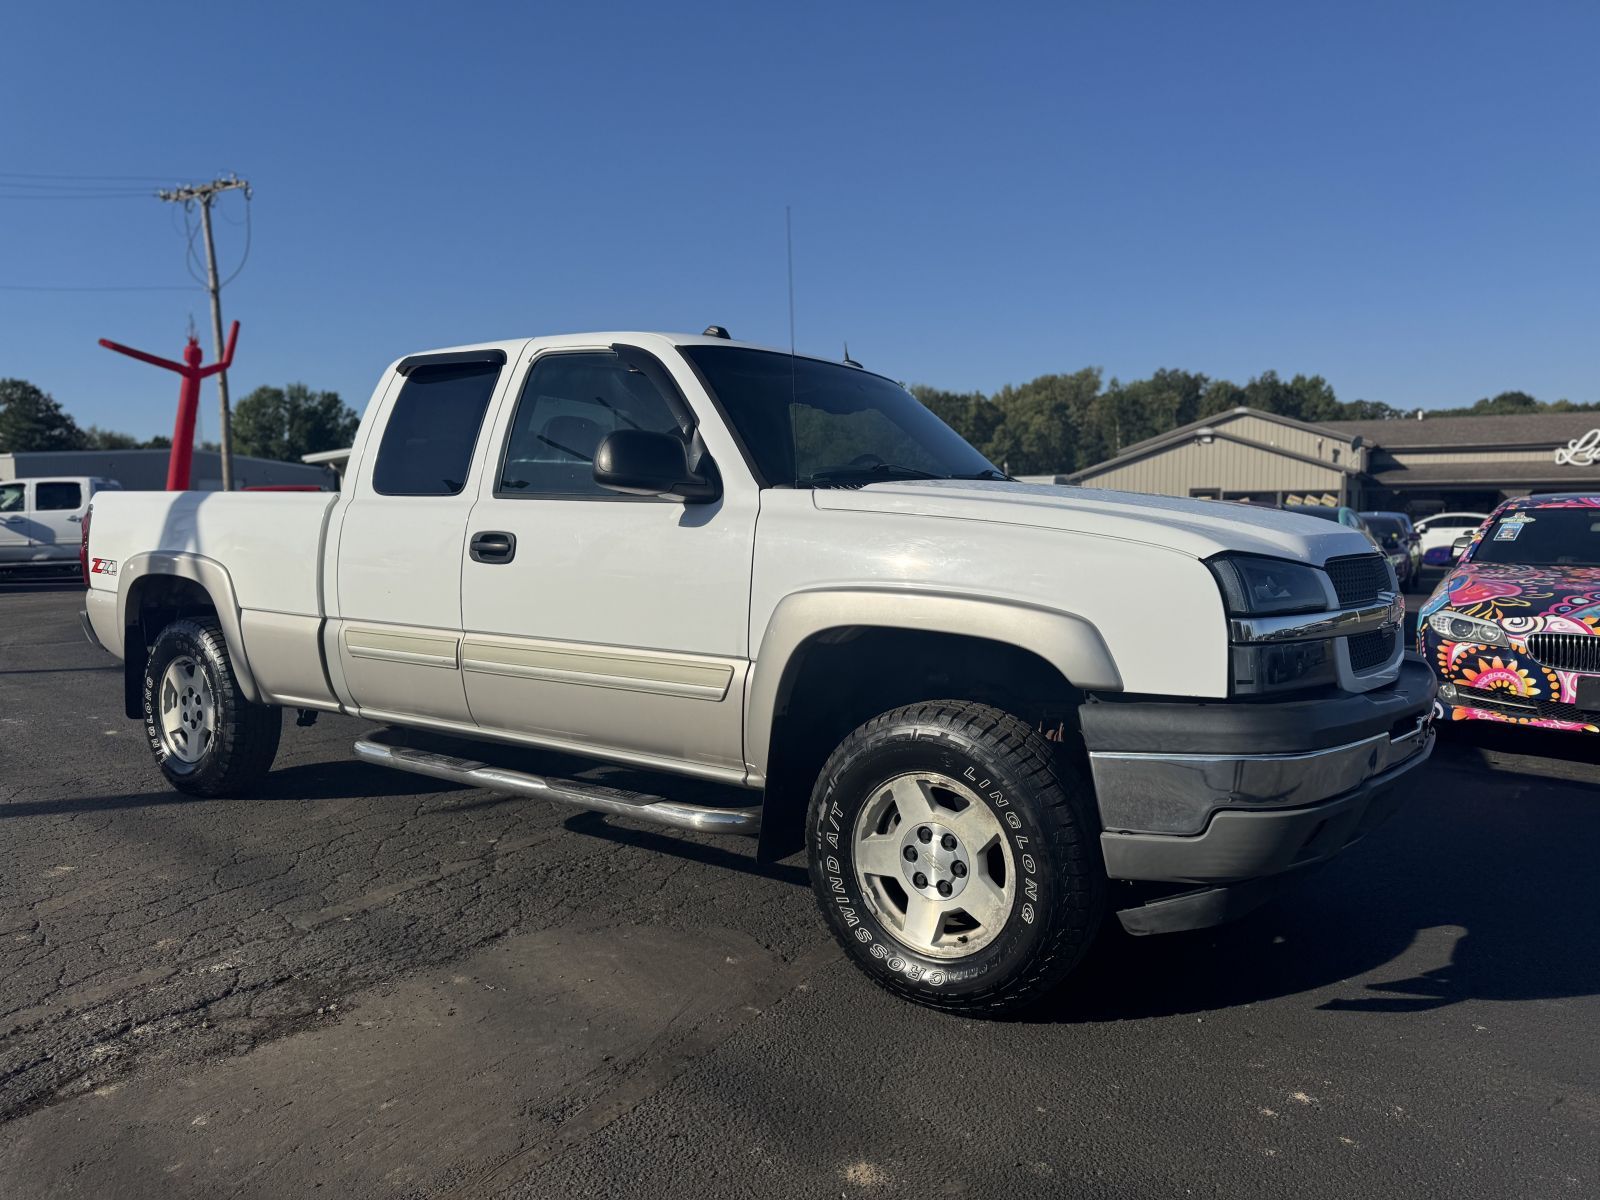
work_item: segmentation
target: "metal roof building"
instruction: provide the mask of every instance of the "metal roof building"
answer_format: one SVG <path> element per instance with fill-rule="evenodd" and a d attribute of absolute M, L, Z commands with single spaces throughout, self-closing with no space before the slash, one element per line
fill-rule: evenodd
<path fill-rule="evenodd" d="M 1485 511 L 1501 499 L 1536 491 L 1600 487 L 1600 412 L 1310 423 L 1241 406 L 1130 446 L 1106 462 L 1057 478 L 1061 482 L 1123 490 L 1273 503 L 1304 497 L 1361 508 L 1402 510 L 1421 515 L 1446 509 Z"/>
<path fill-rule="evenodd" d="M 139 449 L 135 450 L 46 451 L 0 453 L 0 480 L 57 476 L 85 476 L 115 480 L 128 490 L 164 490 L 170 453 L 167 449 Z M 234 487 L 302 485 L 333 487 L 335 479 L 322 467 L 234 455 Z M 194 490 L 219 490 L 221 486 L 220 456 L 216 451 L 195 450 L 193 457 L 192 477 Z"/>

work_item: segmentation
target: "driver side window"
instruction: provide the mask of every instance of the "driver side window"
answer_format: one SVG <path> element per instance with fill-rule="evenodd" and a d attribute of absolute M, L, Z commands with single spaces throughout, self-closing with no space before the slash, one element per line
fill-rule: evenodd
<path fill-rule="evenodd" d="M 21 513 L 25 507 L 25 485 L 18 483 L 0 485 L 0 513 Z"/>
<path fill-rule="evenodd" d="M 508 434 L 495 496 L 505 498 L 545 495 L 616 497 L 593 480 L 593 461 L 601 441 L 618 428 L 677 434 L 680 428 L 669 404 L 643 374 L 631 370 L 612 352 L 554 353 L 537 361 L 526 382 Z"/>

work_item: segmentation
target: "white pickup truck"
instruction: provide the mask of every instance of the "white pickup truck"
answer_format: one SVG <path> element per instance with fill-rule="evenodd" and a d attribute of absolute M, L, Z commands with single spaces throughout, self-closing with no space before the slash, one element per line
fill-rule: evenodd
<path fill-rule="evenodd" d="M 0 577 L 45 569 L 71 569 L 78 563 L 81 541 L 80 525 L 95 493 L 121 488 L 116 481 L 93 477 L 70 476 L 15 479 L 0 482 Z"/>
<path fill-rule="evenodd" d="M 124 659 L 127 715 L 143 721 L 156 763 L 176 789 L 207 796 L 243 793 L 272 765 L 285 709 L 350 713 L 388 727 L 356 742 L 355 754 L 374 763 L 705 833 L 758 835 L 763 856 L 805 849 L 820 910 L 851 959 L 887 989 L 935 1007 L 992 1013 L 1026 1003 L 1067 975 L 1111 912 L 1134 934 L 1204 927 L 1248 911 L 1282 881 L 1334 855 L 1390 814 L 1393 783 L 1430 754 L 1433 676 L 1402 644 L 1403 609 L 1388 562 L 1359 531 L 1250 506 L 1013 483 L 894 382 L 857 367 L 735 343 L 715 328 L 700 336 L 615 333 L 515 340 L 407 356 L 386 370 L 364 415 L 340 495 L 124 493 L 99 496 L 85 540 L 89 636 Z M 729 803 L 699 803 L 530 774 L 522 746 L 725 783 Z"/>

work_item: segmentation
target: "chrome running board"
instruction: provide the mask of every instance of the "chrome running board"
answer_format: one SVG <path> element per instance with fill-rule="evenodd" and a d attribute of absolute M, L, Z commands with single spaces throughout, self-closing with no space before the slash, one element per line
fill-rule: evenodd
<path fill-rule="evenodd" d="M 685 804 L 649 795 L 570 780 L 548 779 L 532 774 L 420 749 L 391 745 L 373 738 L 362 738 L 353 745 L 356 756 L 366 762 L 494 791 L 568 804 L 580 808 L 691 832 L 758 837 L 761 825 L 761 806 L 737 808 Z"/>

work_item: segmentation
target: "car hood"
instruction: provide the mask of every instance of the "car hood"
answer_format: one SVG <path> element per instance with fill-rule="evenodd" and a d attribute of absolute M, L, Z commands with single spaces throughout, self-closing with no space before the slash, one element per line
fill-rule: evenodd
<path fill-rule="evenodd" d="M 858 488 L 820 488 L 813 491 L 814 504 L 822 510 L 875 512 L 1020 525 L 1159 545 L 1202 559 L 1224 551 L 1246 552 L 1322 564 L 1328 557 L 1378 552 L 1363 534 L 1331 521 L 1266 508 L 1212 500 L 1196 500 L 1069 486 L 1001 481 L 917 480 L 874 483 Z"/>
<path fill-rule="evenodd" d="M 1536 567 L 1513 564 L 1474 564 L 1460 564 L 1448 574 L 1421 610 L 1422 619 L 1443 608 L 1499 622 L 1512 633 L 1555 632 L 1600 633 L 1600 567 Z"/>

